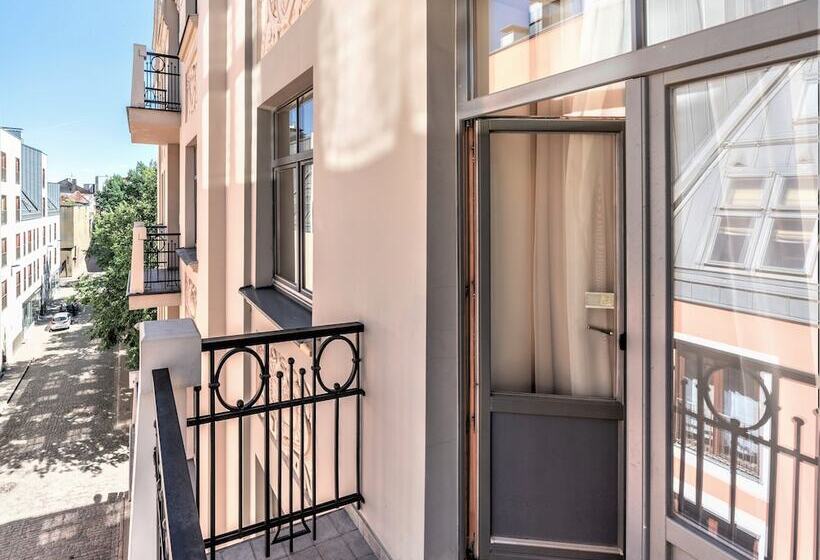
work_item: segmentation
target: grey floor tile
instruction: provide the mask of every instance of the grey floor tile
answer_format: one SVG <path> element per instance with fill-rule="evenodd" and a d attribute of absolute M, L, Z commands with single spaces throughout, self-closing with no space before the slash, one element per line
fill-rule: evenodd
<path fill-rule="evenodd" d="M 361 534 L 357 530 L 349 533 L 344 534 L 342 538 L 350 549 L 356 559 L 363 558 L 369 555 L 373 554 L 373 552 Z"/>
<path fill-rule="evenodd" d="M 323 542 L 339 536 L 340 534 L 335 524 L 331 519 L 331 513 L 317 518 L 316 524 L 317 526 L 315 543 Z M 311 531 L 313 527 L 312 520 L 309 520 L 307 524 Z"/>
<path fill-rule="evenodd" d="M 356 527 L 345 509 L 340 509 L 329 514 L 339 533 L 342 534 L 356 530 Z"/>
<path fill-rule="evenodd" d="M 341 536 L 316 545 L 321 555 L 322 560 L 355 560 L 355 557 Z"/>
<path fill-rule="evenodd" d="M 265 548 L 264 535 L 252 540 L 250 543 L 252 549 L 256 560 L 277 560 L 286 557 L 287 553 L 282 543 L 271 544 L 270 553 L 270 557 L 266 559 L 265 554 Z"/>
<path fill-rule="evenodd" d="M 218 552 L 217 557 L 218 559 L 221 555 L 221 560 L 256 560 L 254 556 L 253 551 L 249 542 L 243 542 L 224 549 Z"/>
<path fill-rule="evenodd" d="M 311 547 L 303 551 L 298 552 L 294 552 L 293 554 L 286 557 L 291 560 L 323 560 L 318 551 L 315 547 Z"/>

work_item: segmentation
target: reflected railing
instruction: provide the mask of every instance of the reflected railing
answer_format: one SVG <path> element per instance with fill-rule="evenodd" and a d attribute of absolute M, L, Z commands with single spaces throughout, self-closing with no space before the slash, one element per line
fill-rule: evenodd
<path fill-rule="evenodd" d="M 820 507 L 817 484 L 819 464 L 816 445 L 814 457 L 807 454 L 815 434 L 810 428 L 811 422 L 817 422 L 817 409 L 807 409 L 781 399 L 785 387 L 789 396 L 804 390 L 809 397 L 816 391 L 813 375 L 692 343 L 674 340 L 676 393 L 673 408 L 674 470 L 673 507 L 678 515 L 699 525 L 751 558 L 775 559 L 775 542 L 786 540 L 791 554 L 788 558 L 797 559 L 802 546 L 817 547 L 817 540 L 800 533 L 801 528 L 814 527 L 813 511 L 800 507 L 800 494 L 814 489 L 814 512 Z M 759 489 L 765 497 L 755 508 L 746 495 L 750 487 Z M 748 520 L 751 516 L 766 528 L 764 534 L 756 534 Z M 789 534 L 784 536 L 777 514 L 789 520 Z M 744 505 L 738 505 L 741 491 L 744 495 Z M 739 514 L 748 519 L 745 523 L 738 523 Z M 790 441 L 784 441 L 783 434 L 791 433 Z M 791 429 L 783 425 L 789 421 Z M 813 523 L 806 523 L 806 515 Z"/>

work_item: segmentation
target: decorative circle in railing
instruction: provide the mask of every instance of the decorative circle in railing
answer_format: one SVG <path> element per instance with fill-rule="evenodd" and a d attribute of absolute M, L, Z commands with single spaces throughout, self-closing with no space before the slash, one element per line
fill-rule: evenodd
<path fill-rule="evenodd" d="M 764 411 L 760 418 L 754 423 L 747 425 L 742 425 L 738 419 L 728 417 L 717 409 L 708 390 L 706 390 L 715 374 L 722 371 L 724 372 L 728 367 L 724 364 L 710 368 L 702 378 L 705 386 L 702 392 L 704 401 L 709 409 L 712 413 L 716 422 L 723 428 L 731 430 L 738 430 L 747 434 L 761 427 L 770 420 L 774 412 L 771 393 L 759 373 L 745 370 L 742 368 L 732 368 L 741 375 L 750 376 L 764 393 Z"/>
<path fill-rule="evenodd" d="M 225 353 L 220 359 L 212 379 L 211 387 L 215 389 L 215 393 L 218 400 L 227 410 L 234 411 L 242 410 L 253 406 L 261 397 L 265 388 L 267 379 L 270 377 L 269 373 L 266 369 L 263 361 L 257 352 L 251 348 L 245 347 L 236 347 Z M 248 354 L 253 357 L 259 367 L 261 382 L 257 391 L 250 400 L 246 402 L 242 399 L 237 400 L 236 405 L 229 405 L 219 390 L 221 386 L 220 378 L 227 360 L 233 356 L 242 353 Z"/>
<path fill-rule="evenodd" d="M 360 360 L 358 350 L 353 342 L 347 337 L 340 335 L 333 335 L 324 340 L 318 350 L 315 359 L 314 373 L 317 381 L 324 391 L 328 393 L 338 392 L 346 390 L 354 381 L 358 372 Z M 350 349 L 352 356 L 352 365 L 350 373 L 345 383 L 341 384 L 335 383 L 333 389 L 329 388 L 325 383 L 321 375 L 321 359 L 327 347 L 334 341 L 341 341 L 347 344 Z"/>
<path fill-rule="evenodd" d="M 156 56 L 152 56 L 150 62 L 150 67 L 152 71 L 159 72 L 163 72 L 166 66 L 166 62 L 164 58 Z"/>

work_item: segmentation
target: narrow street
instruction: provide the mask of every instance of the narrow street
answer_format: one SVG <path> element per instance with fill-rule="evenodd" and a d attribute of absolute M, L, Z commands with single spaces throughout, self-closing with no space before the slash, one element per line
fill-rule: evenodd
<path fill-rule="evenodd" d="M 99 351 L 89 338 L 90 314 L 84 308 L 68 331 L 49 333 L 46 329 L 47 319 L 33 325 L 18 358 L 0 384 L 0 542 L 0 559 L 70 559 L 105 560 L 119 558 L 127 512 L 128 470 L 128 425 L 130 418 L 130 394 L 127 371 L 114 351 Z M 55 303 L 68 298 L 74 291 L 69 287 L 60 287 L 55 292 Z"/>

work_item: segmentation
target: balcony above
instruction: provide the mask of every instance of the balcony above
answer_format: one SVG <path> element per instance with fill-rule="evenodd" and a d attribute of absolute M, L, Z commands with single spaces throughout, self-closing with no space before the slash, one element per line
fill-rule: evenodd
<path fill-rule="evenodd" d="M 181 293 L 179 267 L 179 258 L 176 251 L 179 247 L 179 233 L 168 233 L 166 226 L 146 226 L 141 223 L 135 223 L 133 229 L 132 256 L 128 290 L 129 308 L 133 310 L 170 306 L 179 306 L 181 302 Z"/>
<path fill-rule="evenodd" d="M 161 145 L 178 142 L 181 120 L 180 63 L 177 56 L 148 52 L 144 45 L 134 45 L 131 99 L 131 103 L 127 110 L 128 123 L 132 143 Z"/>

